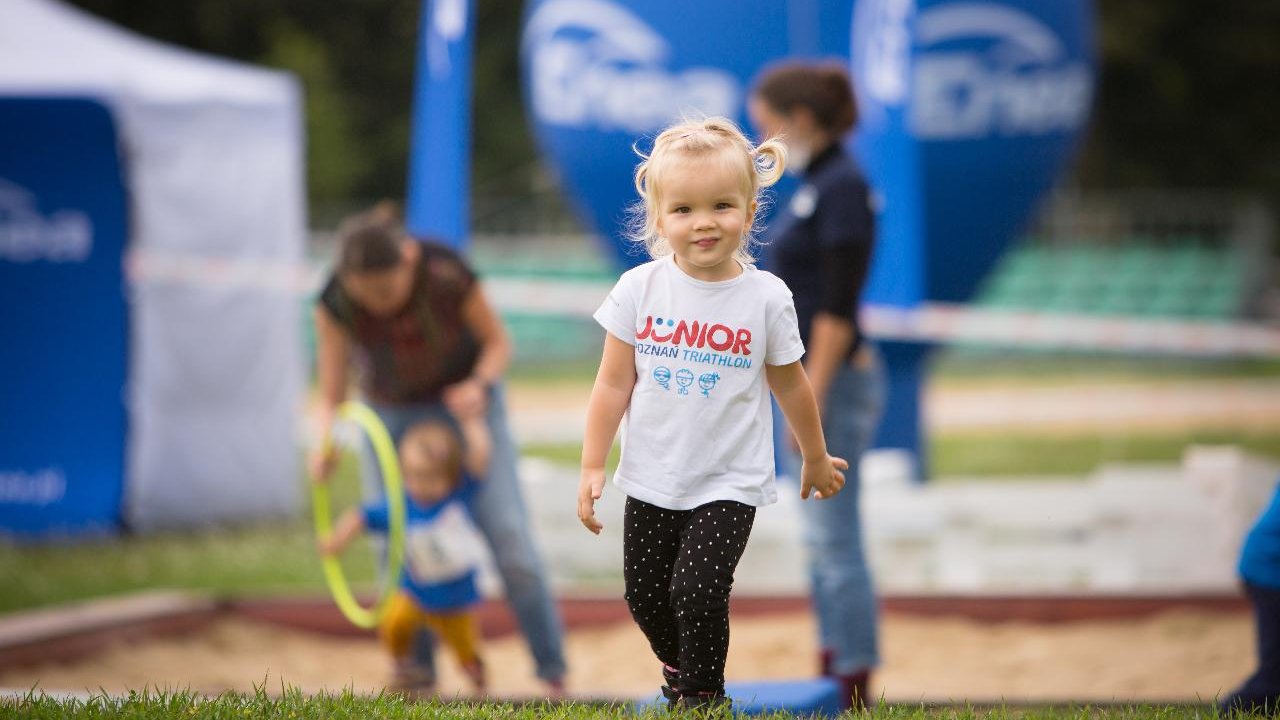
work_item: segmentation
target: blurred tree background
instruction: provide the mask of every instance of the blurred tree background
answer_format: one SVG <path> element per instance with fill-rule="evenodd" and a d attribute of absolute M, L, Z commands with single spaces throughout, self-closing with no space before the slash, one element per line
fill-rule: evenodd
<path fill-rule="evenodd" d="M 406 176 L 420 0 L 215 0 L 71 0 L 74 5 L 140 33 L 192 49 L 259 64 L 285 68 L 297 74 L 306 92 L 309 190 L 312 204 L 324 205 L 359 199 L 403 196 Z M 536 154 L 525 124 L 519 85 L 517 49 L 521 17 L 520 2 L 479 2 L 475 86 L 475 184 L 490 192 L 527 192 L 536 170 Z"/>
<path fill-rule="evenodd" d="M 1257 189 L 1280 202 L 1280 133 L 1275 132 L 1272 109 L 1280 106 L 1280 3 L 1237 0 L 1205 3 L 1194 0 L 1098 0 L 1100 81 L 1090 133 L 1072 181 L 1081 188 L 1136 187 Z M 310 196 L 314 206 L 360 199 L 404 195 L 418 16 L 422 0 L 145 0 L 72 0 L 76 5 L 135 31 L 197 50 L 293 70 L 306 88 Z M 475 84 L 474 189 L 481 194 L 526 194 L 540 181 L 533 142 L 526 124 L 519 85 L 518 56 L 522 3 L 509 0 L 479 0 Z"/>
<path fill-rule="evenodd" d="M 1101 72 L 1090 135 L 1076 175 L 1084 187 L 1256 188 L 1268 194 L 1273 202 L 1280 200 L 1280 140 L 1273 114 L 1280 101 L 1280 3 L 1233 0 L 1205 3 L 1194 0 L 1099 0 L 1098 52 Z"/>

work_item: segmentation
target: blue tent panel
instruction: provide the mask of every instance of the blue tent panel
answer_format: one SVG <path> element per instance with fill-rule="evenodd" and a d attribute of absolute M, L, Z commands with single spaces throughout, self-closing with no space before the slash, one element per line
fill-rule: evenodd
<path fill-rule="evenodd" d="M 125 399 L 127 328 L 122 261 L 127 236 L 126 197 L 115 124 L 107 108 L 92 100 L 67 98 L 0 98 L 0 533 L 24 536 L 76 533 L 117 528 L 120 516 L 126 424 Z"/>

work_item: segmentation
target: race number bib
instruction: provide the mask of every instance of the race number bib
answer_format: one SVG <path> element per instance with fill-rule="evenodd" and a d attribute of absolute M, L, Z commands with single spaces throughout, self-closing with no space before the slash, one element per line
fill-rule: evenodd
<path fill-rule="evenodd" d="M 415 582 L 421 584 L 432 584 L 456 580 L 477 567 L 480 561 L 482 540 L 461 503 L 454 502 L 449 505 L 433 518 L 431 522 L 411 525 L 406 535 L 405 562 L 407 571 Z"/>

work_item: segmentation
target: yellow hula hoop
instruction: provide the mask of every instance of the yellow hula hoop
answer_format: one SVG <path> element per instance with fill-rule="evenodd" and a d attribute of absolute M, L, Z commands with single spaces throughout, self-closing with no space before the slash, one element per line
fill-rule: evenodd
<path fill-rule="evenodd" d="M 403 560 L 406 516 L 401 475 L 395 445 L 380 418 L 366 405 L 356 402 L 346 402 L 338 408 L 338 418 L 356 424 L 371 441 L 383 479 L 389 518 L 387 564 L 377 600 L 370 608 L 364 607 L 355 599 L 338 558 L 331 555 L 322 557 L 324 575 L 335 602 L 344 615 L 356 626 L 367 629 L 376 627 L 386 609 L 387 604 L 398 585 Z M 328 483 L 312 483 L 314 519 L 318 537 L 328 537 L 333 530 Z"/>

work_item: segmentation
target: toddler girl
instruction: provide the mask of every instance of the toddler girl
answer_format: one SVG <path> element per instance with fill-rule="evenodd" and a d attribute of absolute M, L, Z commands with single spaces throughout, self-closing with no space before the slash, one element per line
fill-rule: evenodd
<path fill-rule="evenodd" d="M 625 596 L 631 612 L 663 666 L 663 693 L 673 707 L 724 705 L 724 668 L 728 646 L 728 606 L 735 568 L 745 547 L 757 507 L 776 502 L 771 408 L 766 383 L 779 403 L 802 451 L 801 497 L 829 498 L 843 487 L 846 462 L 827 453 L 816 403 L 800 361 L 804 351 L 789 290 L 777 277 L 754 267 L 749 249 L 760 189 L 778 180 L 786 157 L 776 139 L 754 146 L 730 120 L 713 118 L 674 125 L 660 134 L 634 173 L 639 198 L 636 236 L 645 243 L 653 260 L 624 274 L 594 316 L 607 332 L 601 363 L 589 403 L 578 496 L 578 517 L 597 535 L 602 528 L 593 511 L 603 489 L 605 456 L 623 418 L 622 457 L 613 482 L 627 495 L 623 529 Z"/>

